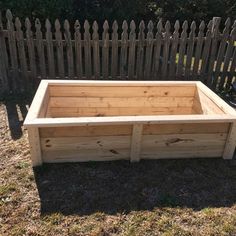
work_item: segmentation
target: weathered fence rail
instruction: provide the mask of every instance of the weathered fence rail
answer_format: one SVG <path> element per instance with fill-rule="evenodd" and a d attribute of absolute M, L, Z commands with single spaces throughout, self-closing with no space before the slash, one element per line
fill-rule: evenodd
<path fill-rule="evenodd" d="M 13 18 L 12 13 L 8 10 L 3 20 L 0 14 L 0 92 L 22 92 L 35 87 L 41 79 L 109 79 L 152 80 L 201 80 L 213 89 L 220 90 L 229 86 L 235 80 L 236 70 L 236 20 L 232 25 L 229 18 L 225 21 L 224 31 L 220 31 L 220 18 L 216 17 L 206 24 L 203 20 L 198 27 L 194 21 L 189 24 L 186 20 L 181 26 L 178 20 L 172 28 L 169 21 L 164 23 L 160 20 L 156 26 L 151 20 L 146 26 L 142 20 L 138 26 L 132 20 L 129 25 L 125 20 L 120 29 L 116 20 L 110 27 L 106 20 L 103 26 L 102 34 L 98 34 L 99 28 L 96 21 L 91 25 L 86 20 L 82 27 L 78 20 L 72 25 L 66 19 L 62 25 L 57 19 L 53 26 L 48 18 L 43 25 L 37 18 L 33 25 L 27 17 L 23 23 L 19 18 Z"/>

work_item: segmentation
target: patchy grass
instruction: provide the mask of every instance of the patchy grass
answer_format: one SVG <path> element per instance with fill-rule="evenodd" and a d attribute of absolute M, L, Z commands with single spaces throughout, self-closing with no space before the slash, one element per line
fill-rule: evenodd
<path fill-rule="evenodd" d="M 185 160 L 169 160 L 145 161 L 135 164 L 123 161 L 99 163 L 48 164 L 33 170 L 30 164 L 30 158 L 26 132 L 22 127 L 22 122 L 27 110 L 27 101 L 21 100 L 19 104 L 14 101 L 0 105 L 0 151 L 1 155 L 0 170 L 0 235 L 95 235 L 103 236 L 112 235 L 138 235 L 143 236 L 148 235 L 162 235 L 166 236 L 179 235 L 183 236 L 188 235 L 236 235 L 236 167 L 221 159 Z"/>

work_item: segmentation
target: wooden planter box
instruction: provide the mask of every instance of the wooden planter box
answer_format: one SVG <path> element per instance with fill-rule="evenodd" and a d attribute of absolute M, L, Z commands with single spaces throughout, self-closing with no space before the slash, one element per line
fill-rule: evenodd
<path fill-rule="evenodd" d="M 64 162 L 97 161 L 128 159 L 132 161 L 143 159 L 176 158 L 199 158 L 222 157 L 226 159 L 232 159 L 235 150 L 236 140 L 236 112 L 213 92 L 200 82 L 165 81 L 157 82 L 147 81 L 143 82 L 117 81 L 72 81 L 42 80 L 24 123 L 28 131 L 33 166 L 40 165 L 44 162 Z"/>

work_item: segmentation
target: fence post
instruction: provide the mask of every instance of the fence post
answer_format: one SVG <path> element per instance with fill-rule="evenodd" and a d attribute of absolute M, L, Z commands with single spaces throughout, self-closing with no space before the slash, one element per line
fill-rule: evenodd
<path fill-rule="evenodd" d="M 2 15 L 0 11 L 0 94 L 5 92 L 9 92 L 9 87 L 7 73 L 7 66 L 5 62 L 5 50 L 4 52 L 5 46 L 5 41 L 3 33 Z"/>

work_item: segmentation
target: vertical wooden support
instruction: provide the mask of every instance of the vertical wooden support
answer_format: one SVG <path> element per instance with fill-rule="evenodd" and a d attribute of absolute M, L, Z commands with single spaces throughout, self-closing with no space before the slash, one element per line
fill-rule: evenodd
<path fill-rule="evenodd" d="M 102 75 L 103 79 L 107 80 L 109 75 L 109 32 L 108 34 L 109 29 L 109 25 L 107 21 L 108 20 L 106 20 L 103 25 L 102 43 Z"/>
<path fill-rule="evenodd" d="M 121 45 L 120 62 L 120 73 L 121 79 L 125 79 L 127 71 L 127 55 L 128 39 L 128 35 L 127 31 L 128 29 L 128 25 L 126 21 L 124 21 L 122 25 L 122 29 L 123 31 L 121 35 Z"/>
<path fill-rule="evenodd" d="M 32 165 L 33 167 L 37 166 L 42 165 L 42 159 L 40 143 L 39 133 L 39 129 L 36 127 L 28 127 L 28 138 L 30 146 L 30 151 L 31 155 Z"/>
<path fill-rule="evenodd" d="M 228 135 L 226 142 L 226 143 L 223 155 L 223 159 L 231 159 L 233 158 L 236 146 L 236 122 L 232 122 L 234 123 L 231 123 L 230 129 Z"/>
<path fill-rule="evenodd" d="M 136 41 L 136 35 L 135 31 L 136 27 L 135 22 L 132 20 L 130 24 L 129 42 L 129 48 L 128 65 L 128 77 L 129 79 L 133 79 L 134 78 L 135 62 L 135 57 L 136 49 L 135 51 Z"/>
<path fill-rule="evenodd" d="M 92 72 L 91 71 L 92 64 L 91 63 L 91 40 L 90 29 L 90 25 L 88 21 L 86 20 L 85 19 L 84 28 L 84 47 L 85 63 L 85 75 L 87 79 L 91 79 Z"/>
<path fill-rule="evenodd" d="M 142 135 L 143 125 L 141 124 L 134 124 L 133 127 L 131 143 L 131 147 L 130 160 L 132 162 L 138 162 L 140 159 L 140 153 L 141 147 Z"/>
<path fill-rule="evenodd" d="M 111 65 L 111 76 L 113 79 L 117 77 L 118 63 L 118 31 L 117 33 L 118 29 L 118 25 L 117 21 L 114 21 L 112 27 L 112 48 Z"/>

